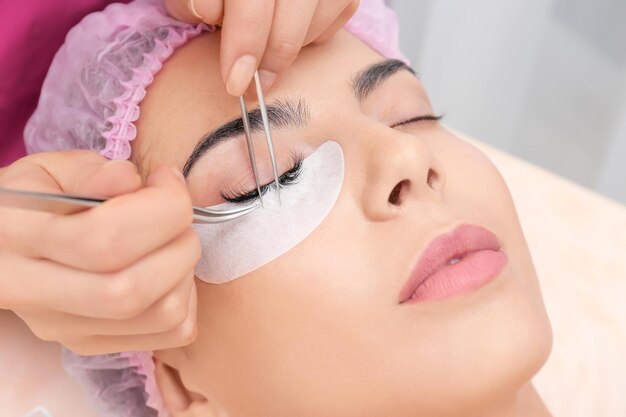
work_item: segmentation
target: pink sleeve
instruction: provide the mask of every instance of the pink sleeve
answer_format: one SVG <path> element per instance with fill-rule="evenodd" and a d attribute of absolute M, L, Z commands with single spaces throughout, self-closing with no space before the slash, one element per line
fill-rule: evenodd
<path fill-rule="evenodd" d="M 25 154 L 22 134 L 26 121 L 36 107 L 40 89 L 53 57 L 57 50 L 62 44 L 68 30 L 87 14 L 105 7 L 111 0 L 48 0 L 44 1 L 0 1 L 0 167 L 7 165 Z"/>

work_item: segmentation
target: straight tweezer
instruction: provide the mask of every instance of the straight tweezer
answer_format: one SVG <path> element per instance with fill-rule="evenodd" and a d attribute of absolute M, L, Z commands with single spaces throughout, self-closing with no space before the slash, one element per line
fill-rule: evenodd
<path fill-rule="evenodd" d="M 258 71 L 255 71 L 254 78 L 264 130 L 265 136 L 273 171 L 275 185 L 277 190 L 277 194 L 279 205 L 281 204 L 280 190 L 280 186 L 278 173 L 275 154 L 270 128 L 267 110 L 259 76 Z M 261 207 L 264 207 L 261 189 L 251 132 L 246 102 L 243 96 L 239 97 L 245 136 L 248 150 L 248 154 L 254 177 L 256 187 L 259 197 Z"/>

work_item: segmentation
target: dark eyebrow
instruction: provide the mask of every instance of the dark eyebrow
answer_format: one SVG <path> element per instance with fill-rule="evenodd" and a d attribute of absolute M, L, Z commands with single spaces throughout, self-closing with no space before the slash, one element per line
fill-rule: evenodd
<path fill-rule="evenodd" d="M 389 59 L 374 64 L 356 74 L 352 80 L 352 87 L 355 95 L 359 101 L 365 100 L 370 93 L 384 81 L 399 71 L 403 70 L 407 71 L 416 76 L 416 72 L 403 61 L 396 59 Z"/>
<path fill-rule="evenodd" d="M 267 105 L 268 120 L 271 128 L 278 129 L 304 127 L 308 122 L 310 118 L 310 112 L 306 103 L 301 98 L 295 101 L 291 100 L 277 100 Z M 182 170 L 183 175 L 187 177 L 193 166 L 208 150 L 223 142 L 245 134 L 243 120 L 240 116 L 224 124 L 206 135 L 198 142 L 184 166 Z M 256 108 L 248 112 L 250 128 L 251 133 L 264 131 L 260 109 Z"/>

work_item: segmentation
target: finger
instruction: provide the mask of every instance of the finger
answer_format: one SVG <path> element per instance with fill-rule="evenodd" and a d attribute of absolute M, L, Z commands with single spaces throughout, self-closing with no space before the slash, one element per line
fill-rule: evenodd
<path fill-rule="evenodd" d="M 196 287 L 193 285 L 191 301 L 189 304 L 189 312 L 187 318 L 179 327 L 174 330 L 166 332 L 147 335 L 123 336 L 107 336 L 99 335 L 73 341 L 67 341 L 63 343 L 66 347 L 79 354 L 84 355 L 91 355 L 102 354 L 125 351 L 143 351 L 175 348 L 191 344 L 197 337 L 198 332 L 197 323 L 197 294 Z"/>
<path fill-rule="evenodd" d="M 142 187 L 142 181 L 137 166 L 128 160 L 112 160 L 107 162 L 97 171 L 91 176 L 87 177 L 83 180 L 77 182 L 71 187 L 71 191 L 63 190 L 67 193 L 75 193 L 81 195 L 108 197 L 112 197 L 136 191 Z"/>
<path fill-rule="evenodd" d="M 103 319 L 86 317 L 57 311 L 18 312 L 19 316 L 28 324 L 32 332 L 43 340 L 54 341 L 60 341 L 66 339 L 75 339 L 96 334 L 109 336 L 140 335 L 166 332 L 176 329 L 187 319 L 192 293 L 192 286 L 195 286 L 193 270 L 175 288 L 138 316 L 127 320 Z"/>
<path fill-rule="evenodd" d="M 190 196 L 181 178 L 167 167 L 161 167 L 148 177 L 147 186 L 136 192 L 116 197 L 92 209 L 70 215 L 50 215 L 46 213 L 29 213 L 22 210 L 11 210 L 4 219 L 0 220 L 0 246 L 28 257 L 49 259 L 69 267 L 96 272 L 111 272 L 125 268 L 182 233 L 190 226 L 193 218 L 193 211 Z"/>
<path fill-rule="evenodd" d="M 134 191 L 141 187 L 141 178 L 138 173 L 136 166 L 130 162 L 121 160 L 110 161 L 94 151 L 74 150 L 61 152 L 44 152 L 31 155 L 11 166 L 2 177 L 2 186 L 12 188 L 43 192 L 81 194 L 108 197 Z"/>
<path fill-rule="evenodd" d="M 141 187 L 141 179 L 135 165 L 128 161 L 119 160 L 109 161 L 94 151 L 47 152 L 30 155 L 10 166 L 4 173 L 0 182 L 0 186 L 20 190 L 56 193 L 65 193 L 99 197 L 110 197 L 135 191 Z M 51 219 L 51 214 L 11 208 L 0 208 L 0 249 L 13 250 L 23 254 L 27 253 L 26 247 L 36 245 L 43 229 Z"/>
<path fill-rule="evenodd" d="M 317 7 L 317 1 L 307 0 L 279 0 L 276 4 L 272 26 L 266 50 L 259 67 L 259 72 L 264 90 L 269 90 L 277 76 L 294 61 L 303 45 L 308 29 Z"/>
<path fill-rule="evenodd" d="M 329 39 L 347 23 L 357 10 L 359 5 L 359 0 L 321 0 L 314 16 L 308 32 L 305 38 L 304 44 L 307 45 L 314 42 L 322 42 Z"/>
<path fill-rule="evenodd" d="M 126 269 L 112 274 L 95 274 L 73 269 L 45 260 L 34 260 L 7 253 L 0 252 L 0 302 L 15 310 L 30 311 L 53 310 L 88 317 L 124 320 L 139 316 L 164 295 L 168 293 L 186 277 L 200 258 L 201 250 L 198 237 L 191 228 L 170 243 L 160 248 Z M 19 280 L 19 285 L 14 284 Z"/>
<path fill-rule="evenodd" d="M 274 0 L 225 0 L 223 25 L 221 34 L 220 63 L 224 82 L 228 93 L 234 96 L 242 96 L 250 84 L 255 71 L 266 47 L 272 23 L 274 10 Z"/>
<path fill-rule="evenodd" d="M 224 0 L 165 0 L 165 7 L 169 14 L 176 19 L 190 23 L 198 23 L 202 21 L 210 25 L 221 24 L 223 16 L 223 4 Z"/>

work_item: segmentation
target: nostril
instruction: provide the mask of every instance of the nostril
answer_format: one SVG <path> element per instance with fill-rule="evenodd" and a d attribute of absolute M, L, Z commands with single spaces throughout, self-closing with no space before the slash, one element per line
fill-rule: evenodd
<path fill-rule="evenodd" d="M 427 183 L 431 189 L 432 187 L 433 189 L 433 183 L 438 179 L 438 175 L 437 174 L 434 170 L 430 169 L 429 169 L 427 177 Z"/>
<path fill-rule="evenodd" d="M 391 204 L 396 206 L 400 205 L 403 195 L 408 188 L 410 184 L 408 180 L 403 180 L 397 184 L 392 190 L 387 201 Z"/>

